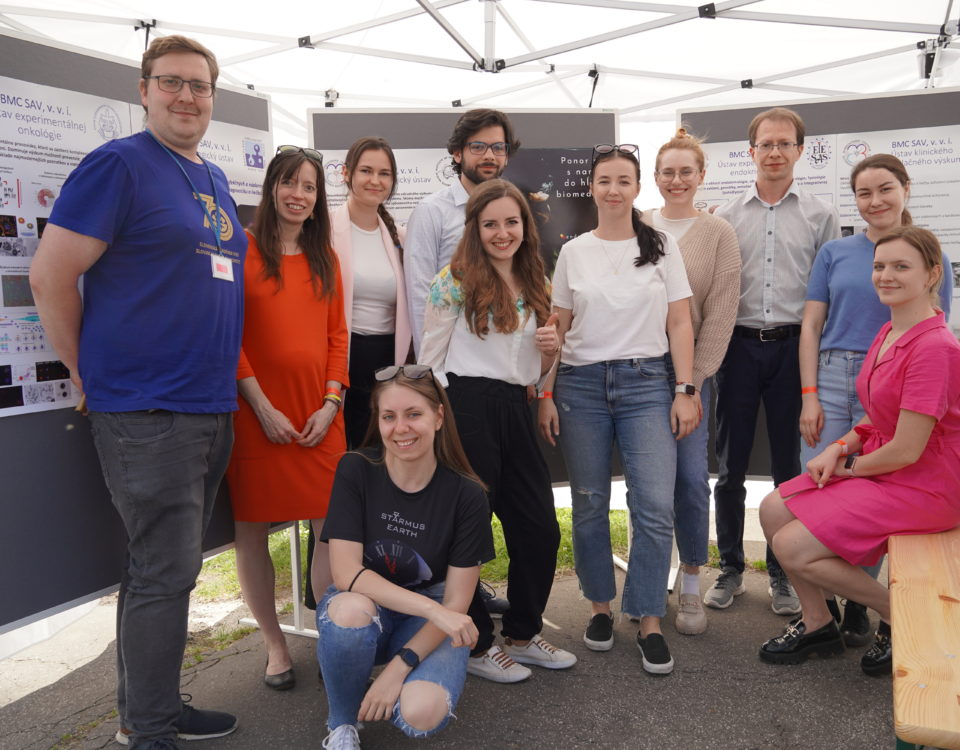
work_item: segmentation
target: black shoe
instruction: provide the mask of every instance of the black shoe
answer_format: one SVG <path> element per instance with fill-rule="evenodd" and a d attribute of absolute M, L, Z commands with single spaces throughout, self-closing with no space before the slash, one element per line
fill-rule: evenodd
<path fill-rule="evenodd" d="M 583 636 L 583 641 L 588 648 L 594 651 L 608 651 L 612 648 L 614 643 L 613 628 L 613 618 L 611 614 L 599 613 L 592 617 Z"/>
<path fill-rule="evenodd" d="M 762 644 L 759 651 L 760 660 L 777 664 L 798 664 L 805 661 L 813 652 L 823 657 L 844 653 L 843 639 L 836 621 L 832 619 L 825 625 L 810 633 L 806 633 L 806 627 L 802 619 L 797 618 L 788 625 L 783 635 L 771 639 Z"/>
<path fill-rule="evenodd" d="M 862 671 L 869 676 L 889 676 L 892 672 L 892 644 L 889 624 L 881 621 L 878 627 L 873 645 L 868 648 L 861 657 L 860 664 Z"/>
<path fill-rule="evenodd" d="M 673 672 L 674 663 L 665 640 L 661 633 L 652 633 L 644 639 L 639 631 L 636 640 L 642 656 L 642 664 L 645 671 L 652 674 L 664 675 Z"/>
<path fill-rule="evenodd" d="M 485 582 L 481 581 L 479 585 L 480 594 L 488 613 L 491 617 L 502 618 L 503 614 L 509 610 L 510 606 L 508 600 L 497 596 L 494 588 Z"/>
<path fill-rule="evenodd" d="M 858 647 L 863 646 L 870 642 L 871 636 L 870 623 L 865 606 L 847 599 L 844 609 L 843 621 L 840 627 L 845 645 L 849 647 Z"/>
<path fill-rule="evenodd" d="M 266 686 L 272 689 L 280 691 L 292 689 L 296 684 L 296 680 L 293 667 L 281 673 L 272 675 L 264 674 L 264 682 Z"/>
<path fill-rule="evenodd" d="M 841 614 L 835 597 L 831 597 L 826 599 L 826 606 L 830 613 L 838 624 L 842 623 L 841 622 Z"/>
<path fill-rule="evenodd" d="M 218 711 L 197 709 L 188 704 L 193 698 L 188 694 L 181 694 L 182 705 L 180 717 L 173 723 L 177 731 L 177 739 L 186 741 L 212 739 L 225 736 L 233 732 L 237 727 L 237 719 L 233 715 Z M 122 745 L 128 745 L 132 734 L 131 730 L 121 726 L 115 736 L 116 742 Z M 171 740 L 163 740 L 169 743 L 169 748 L 178 748 L 177 744 Z"/>

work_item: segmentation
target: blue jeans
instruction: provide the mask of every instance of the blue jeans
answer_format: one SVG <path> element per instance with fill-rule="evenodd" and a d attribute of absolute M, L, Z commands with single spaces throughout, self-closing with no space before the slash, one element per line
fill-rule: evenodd
<path fill-rule="evenodd" d="M 865 414 L 856 391 L 856 380 L 865 359 L 865 352 L 838 350 L 824 350 L 819 353 L 817 379 L 818 398 L 823 410 L 824 422 L 817 445 L 811 448 L 802 439 L 800 454 L 801 471 L 806 471 L 806 464 L 832 442 L 838 439 L 851 430 Z M 877 578 L 883 561 L 882 557 L 876 565 L 863 567 L 872 577 Z"/>
<path fill-rule="evenodd" d="M 670 429 L 669 414 L 672 402 L 666 363 L 661 358 L 616 360 L 581 366 L 559 365 L 555 396 L 560 422 L 560 443 L 570 478 L 573 513 L 573 540 L 575 567 L 584 596 L 592 602 L 608 602 L 615 598 L 616 588 L 611 556 L 609 517 L 612 454 L 614 446 L 619 450 L 627 484 L 627 500 L 633 537 L 622 599 L 622 611 L 633 616 L 664 616 L 674 520 L 674 491 L 677 444 Z"/>
<path fill-rule="evenodd" d="M 710 493 L 707 448 L 713 384 L 712 377 L 704 380 L 700 393 L 704 416 L 695 431 L 677 443 L 677 456 L 676 479 L 674 491 L 675 531 L 680 561 L 688 566 L 700 566 L 708 563 L 708 546 Z"/>
<path fill-rule="evenodd" d="M 133 731 L 131 747 L 150 748 L 156 739 L 176 739 L 174 723 L 181 714 L 180 675 L 187 634 L 189 597 L 202 563 L 202 541 L 233 444 L 232 414 L 180 414 L 163 410 L 131 412 L 90 412 L 91 428 L 108 490 L 129 538 L 118 603 L 117 626 L 118 708 L 121 725 Z"/>
<path fill-rule="evenodd" d="M 315 610 L 318 634 L 317 654 L 323 675 L 329 710 L 328 728 L 332 730 L 344 724 L 357 725 L 360 706 L 368 687 L 368 679 L 374 666 L 388 662 L 425 624 L 427 620 L 376 605 L 376 616 L 367 626 L 356 628 L 339 626 L 330 619 L 327 610 L 331 599 L 341 592 L 332 585 Z M 448 714 L 439 725 L 428 731 L 417 730 L 406 722 L 401 714 L 399 699 L 394 707 L 391 722 L 409 737 L 428 737 L 447 726 L 464 687 L 469 647 L 452 647 L 451 640 L 447 638 L 411 671 L 404 682 L 427 681 L 441 686 L 448 694 Z M 442 582 L 419 592 L 439 602 L 443 600 L 444 586 Z"/>

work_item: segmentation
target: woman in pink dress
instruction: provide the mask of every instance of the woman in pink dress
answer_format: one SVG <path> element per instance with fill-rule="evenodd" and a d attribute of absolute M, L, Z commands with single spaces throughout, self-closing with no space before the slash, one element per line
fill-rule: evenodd
<path fill-rule="evenodd" d="M 874 609 L 881 616 L 876 641 L 860 660 L 863 671 L 871 675 L 889 674 L 891 666 L 889 590 L 857 566 L 874 564 L 885 553 L 890 535 L 935 533 L 960 526 L 960 344 L 947 327 L 936 295 L 944 273 L 941 248 L 935 236 L 925 229 L 909 225 L 895 228 L 876 241 L 872 280 L 881 301 L 891 309 L 891 320 L 882 327 L 869 350 L 857 380 L 857 391 L 867 415 L 852 429 L 807 463 L 807 473 L 784 483 L 762 502 L 760 516 L 766 538 L 795 586 L 803 612 L 783 633 L 760 646 L 760 659 L 777 664 L 798 664 L 814 653 L 825 657 L 845 650 L 840 630 L 825 604 L 823 590 L 832 591 Z"/>

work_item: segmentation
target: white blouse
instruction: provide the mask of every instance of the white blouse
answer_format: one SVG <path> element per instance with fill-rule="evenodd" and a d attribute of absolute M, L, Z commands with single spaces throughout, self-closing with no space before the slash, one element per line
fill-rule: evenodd
<path fill-rule="evenodd" d="M 484 377 L 522 386 L 534 385 L 541 378 L 541 356 L 536 347 L 535 338 L 537 323 L 533 312 L 524 306 L 522 297 L 518 298 L 516 306 L 522 325 L 512 333 L 503 333 L 496 331 L 491 319 L 488 333 L 482 338 L 470 331 L 463 310 L 464 295 L 459 280 L 452 275 L 449 266 L 445 266 L 432 282 L 426 306 L 424 328 L 418 362 L 430 366 L 443 385 L 447 385 L 446 372 L 467 377 Z"/>

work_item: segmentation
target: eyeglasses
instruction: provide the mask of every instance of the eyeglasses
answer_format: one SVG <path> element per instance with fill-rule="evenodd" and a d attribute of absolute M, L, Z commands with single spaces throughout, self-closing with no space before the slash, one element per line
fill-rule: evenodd
<path fill-rule="evenodd" d="M 149 76 L 143 76 L 144 80 L 155 79 L 160 90 L 169 93 L 179 93 L 185 83 L 189 85 L 191 93 L 196 97 L 205 98 L 213 97 L 215 86 L 212 82 L 197 80 L 185 80 L 177 76 L 161 75 L 153 75 Z"/>
<path fill-rule="evenodd" d="M 593 147 L 593 152 L 595 156 L 607 154 L 615 151 L 621 153 L 630 155 L 638 153 L 639 149 L 638 145 L 634 144 L 598 144 Z"/>
<path fill-rule="evenodd" d="M 795 142 L 783 142 L 781 143 L 767 143 L 753 144 L 753 148 L 762 153 L 768 153 L 774 149 L 777 149 L 780 153 L 790 151 L 799 146 L 799 144 Z"/>
<path fill-rule="evenodd" d="M 301 153 L 308 157 L 317 161 L 322 165 L 323 161 L 323 155 L 317 150 L 310 148 L 305 148 L 294 145 L 279 145 L 276 150 L 276 155 L 291 153 Z"/>
<path fill-rule="evenodd" d="M 669 169 L 657 171 L 655 172 L 656 176 L 664 181 L 670 182 L 677 176 L 686 181 L 692 179 L 698 174 L 697 170 L 690 168 L 685 168 L 678 171 Z"/>
<path fill-rule="evenodd" d="M 418 380 L 433 375 L 431 367 L 427 365 L 413 364 L 396 366 L 389 366 L 381 368 L 375 371 L 374 377 L 377 382 L 387 382 L 394 379 L 400 374 L 410 379 Z"/>
<path fill-rule="evenodd" d="M 488 149 L 496 156 L 503 156 L 508 154 L 509 150 L 509 145 L 505 142 L 501 142 L 487 143 L 479 141 L 473 141 L 464 145 L 471 154 L 480 156 L 486 153 Z"/>

